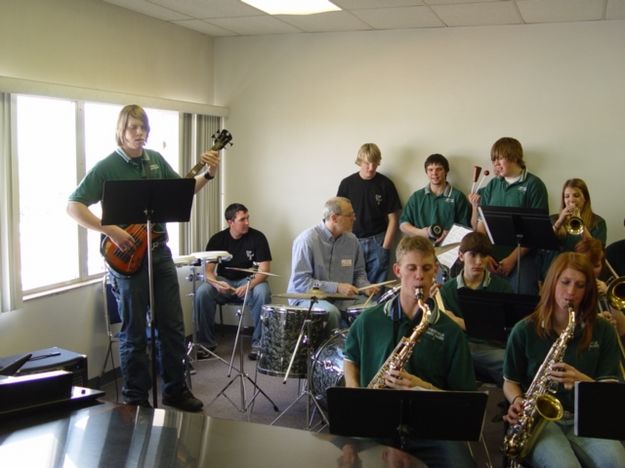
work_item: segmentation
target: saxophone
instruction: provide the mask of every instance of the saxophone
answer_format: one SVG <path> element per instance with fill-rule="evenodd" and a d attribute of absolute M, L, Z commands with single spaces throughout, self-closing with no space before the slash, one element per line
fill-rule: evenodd
<path fill-rule="evenodd" d="M 366 388 L 379 389 L 385 388 L 385 377 L 389 370 L 403 370 L 411 355 L 416 344 L 429 325 L 431 317 L 431 311 L 428 305 L 423 302 L 424 295 L 422 288 L 417 288 L 415 294 L 418 303 L 418 307 L 422 310 L 422 317 L 419 323 L 408 337 L 402 337 L 392 352 L 373 378 Z"/>
<path fill-rule="evenodd" d="M 518 462 L 526 457 L 533 446 L 540 432 L 547 421 L 556 421 L 562 418 L 564 412 L 561 403 L 553 394 L 556 390 L 554 383 L 549 376 L 549 372 L 556 363 L 562 362 L 567 345 L 573 334 L 575 326 L 575 311 L 569 303 L 568 308 L 568 324 L 551 347 L 528 389 L 523 403 L 522 412 L 517 422 L 508 428 L 503 445 L 503 450 L 507 457 L 513 461 L 512 466 L 519 466 Z"/>

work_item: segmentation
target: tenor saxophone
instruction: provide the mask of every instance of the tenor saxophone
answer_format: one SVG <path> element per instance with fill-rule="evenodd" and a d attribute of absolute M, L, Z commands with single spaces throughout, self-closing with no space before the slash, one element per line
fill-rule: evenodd
<path fill-rule="evenodd" d="M 431 311 L 428 305 L 423 302 L 424 295 L 422 288 L 416 288 L 415 295 L 417 299 L 418 306 L 422 311 L 422 317 L 419 323 L 408 337 L 402 337 L 392 352 L 370 382 L 367 388 L 380 389 L 385 388 L 385 377 L 389 370 L 403 370 L 407 363 L 413 351 L 414 347 L 428 327 L 431 319 Z"/>
<path fill-rule="evenodd" d="M 507 457 L 514 462 L 511 466 L 519 466 L 518 462 L 527 456 L 547 421 L 556 421 L 562 418 L 564 412 L 561 402 L 553 395 L 556 390 L 556 386 L 549 376 L 549 372 L 555 364 L 562 362 L 567 345 L 573 334 L 575 326 L 575 312 L 572 305 L 568 305 L 568 324 L 551 347 L 527 391 L 520 416 L 517 422 L 509 427 L 504 438 L 503 450 Z"/>

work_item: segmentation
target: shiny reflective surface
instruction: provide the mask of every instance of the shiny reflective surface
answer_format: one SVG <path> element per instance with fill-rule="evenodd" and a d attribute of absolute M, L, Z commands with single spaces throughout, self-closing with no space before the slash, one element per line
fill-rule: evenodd
<path fill-rule="evenodd" d="M 420 466 L 415 459 L 399 451 L 367 440 L 346 438 L 294 429 L 212 418 L 201 415 L 161 409 L 155 410 L 108 404 L 99 405 L 75 411 L 59 410 L 0 422 L 0 459 L 2 466 L 45 467 L 133 467 L 137 466 L 160 467 L 191 467 L 204 466 L 227 467 L 276 467 L 375 466 Z"/>

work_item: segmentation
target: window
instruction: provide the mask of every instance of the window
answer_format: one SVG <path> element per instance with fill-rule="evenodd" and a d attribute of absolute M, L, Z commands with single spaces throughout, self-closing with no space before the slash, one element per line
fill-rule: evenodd
<path fill-rule="evenodd" d="M 21 263 L 21 283 L 23 292 L 37 292 L 53 286 L 69 283 L 99 274 L 105 269 L 99 250 L 100 235 L 90 230 L 82 242 L 75 222 L 66 213 L 67 198 L 85 174 L 96 162 L 115 150 L 115 128 L 118 114 L 122 106 L 96 103 L 84 103 L 68 100 L 19 95 L 15 99 L 17 163 L 19 186 L 19 244 Z M 179 171 L 179 112 L 145 108 L 150 120 L 151 130 L 147 147 L 161 153 L 175 170 Z M 168 228 L 173 255 L 178 255 L 179 241 L 179 224 L 169 223 Z M 101 213 L 99 205 L 90 207 L 98 217 Z"/>

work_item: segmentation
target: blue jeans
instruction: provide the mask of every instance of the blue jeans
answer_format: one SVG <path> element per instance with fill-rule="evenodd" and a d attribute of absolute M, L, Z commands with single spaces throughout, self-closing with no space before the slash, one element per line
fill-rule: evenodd
<path fill-rule="evenodd" d="M 498 347 L 485 343 L 477 343 L 469 340 L 469 347 L 473 361 L 477 377 L 481 379 L 485 377 L 491 380 L 501 388 L 503 384 L 503 363 L 505 352 L 504 348 Z"/>
<path fill-rule="evenodd" d="M 620 441 L 575 436 L 574 431 L 573 418 L 560 420 L 558 423 L 548 422 L 540 434 L 536 443 L 528 458 L 532 467 L 563 467 L 572 468 L 581 466 L 603 468 L 625 467 L 625 448 Z"/>
<path fill-rule="evenodd" d="M 384 232 L 374 236 L 358 239 L 364 258 L 368 281 L 372 284 L 376 284 L 385 281 L 388 276 L 390 251 L 382 247 L 385 235 Z"/>
<path fill-rule="evenodd" d="M 197 290 L 194 299 L 194 317 L 197 341 L 207 347 L 217 346 L 214 324 L 217 304 L 236 303 L 242 304 L 244 300 L 233 294 L 220 294 L 216 288 L 205 282 Z M 262 329 L 260 325 L 260 316 L 263 305 L 270 303 L 271 299 L 271 293 L 268 283 L 264 281 L 258 284 L 249 291 L 245 307 L 250 311 L 254 327 L 252 338 L 252 347 L 260 344 Z M 226 282 L 235 288 L 246 284 L 248 279 L 232 280 L 221 277 L 216 279 Z"/>
<path fill-rule="evenodd" d="M 538 284 L 541 278 L 541 269 L 542 255 L 539 255 L 537 251 L 533 250 L 520 258 L 520 281 L 516 280 L 519 277 L 517 264 L 514 268 L 506 279 L 510 284 L 514 292 L 518 294 L 538 295 Z"/>
<path fill-rule="evenodd" d="M 467 468 L 476 466 L 468 446 L 468 442 L 460 441 L 437 440 L 421 439 L 409 439 L 406 442 L 403 450 L 409 453 L 423 462 L 430 468 L 441 467 Z"/>
<path fill-rule="evenodd" d="M 112 289 L 117 300 L 119 312 L 122 319 L 122 326 L 120 334 L 120 364 L 123 380 L 122 393 L 125 401 L 135 401 L 148 399 L 148 393 L 152 385 L 150 366 L 150 360 L 146 351 L 148 337 L 146 332 L 148 324 L 146 316 L 150 308 L 147 257 L 142 268 L 133 276 L 122 276 L 111 270 Z M 163 395 L 176 395 L 185 388 L 184 361 L 186 356 L 184 326 L 177 273 L 169 248 L 163 246 L 152 251 L 155 307 L 153 311 L 156 325 L 156 352 L 157 364 L 163 384 Z"/>

